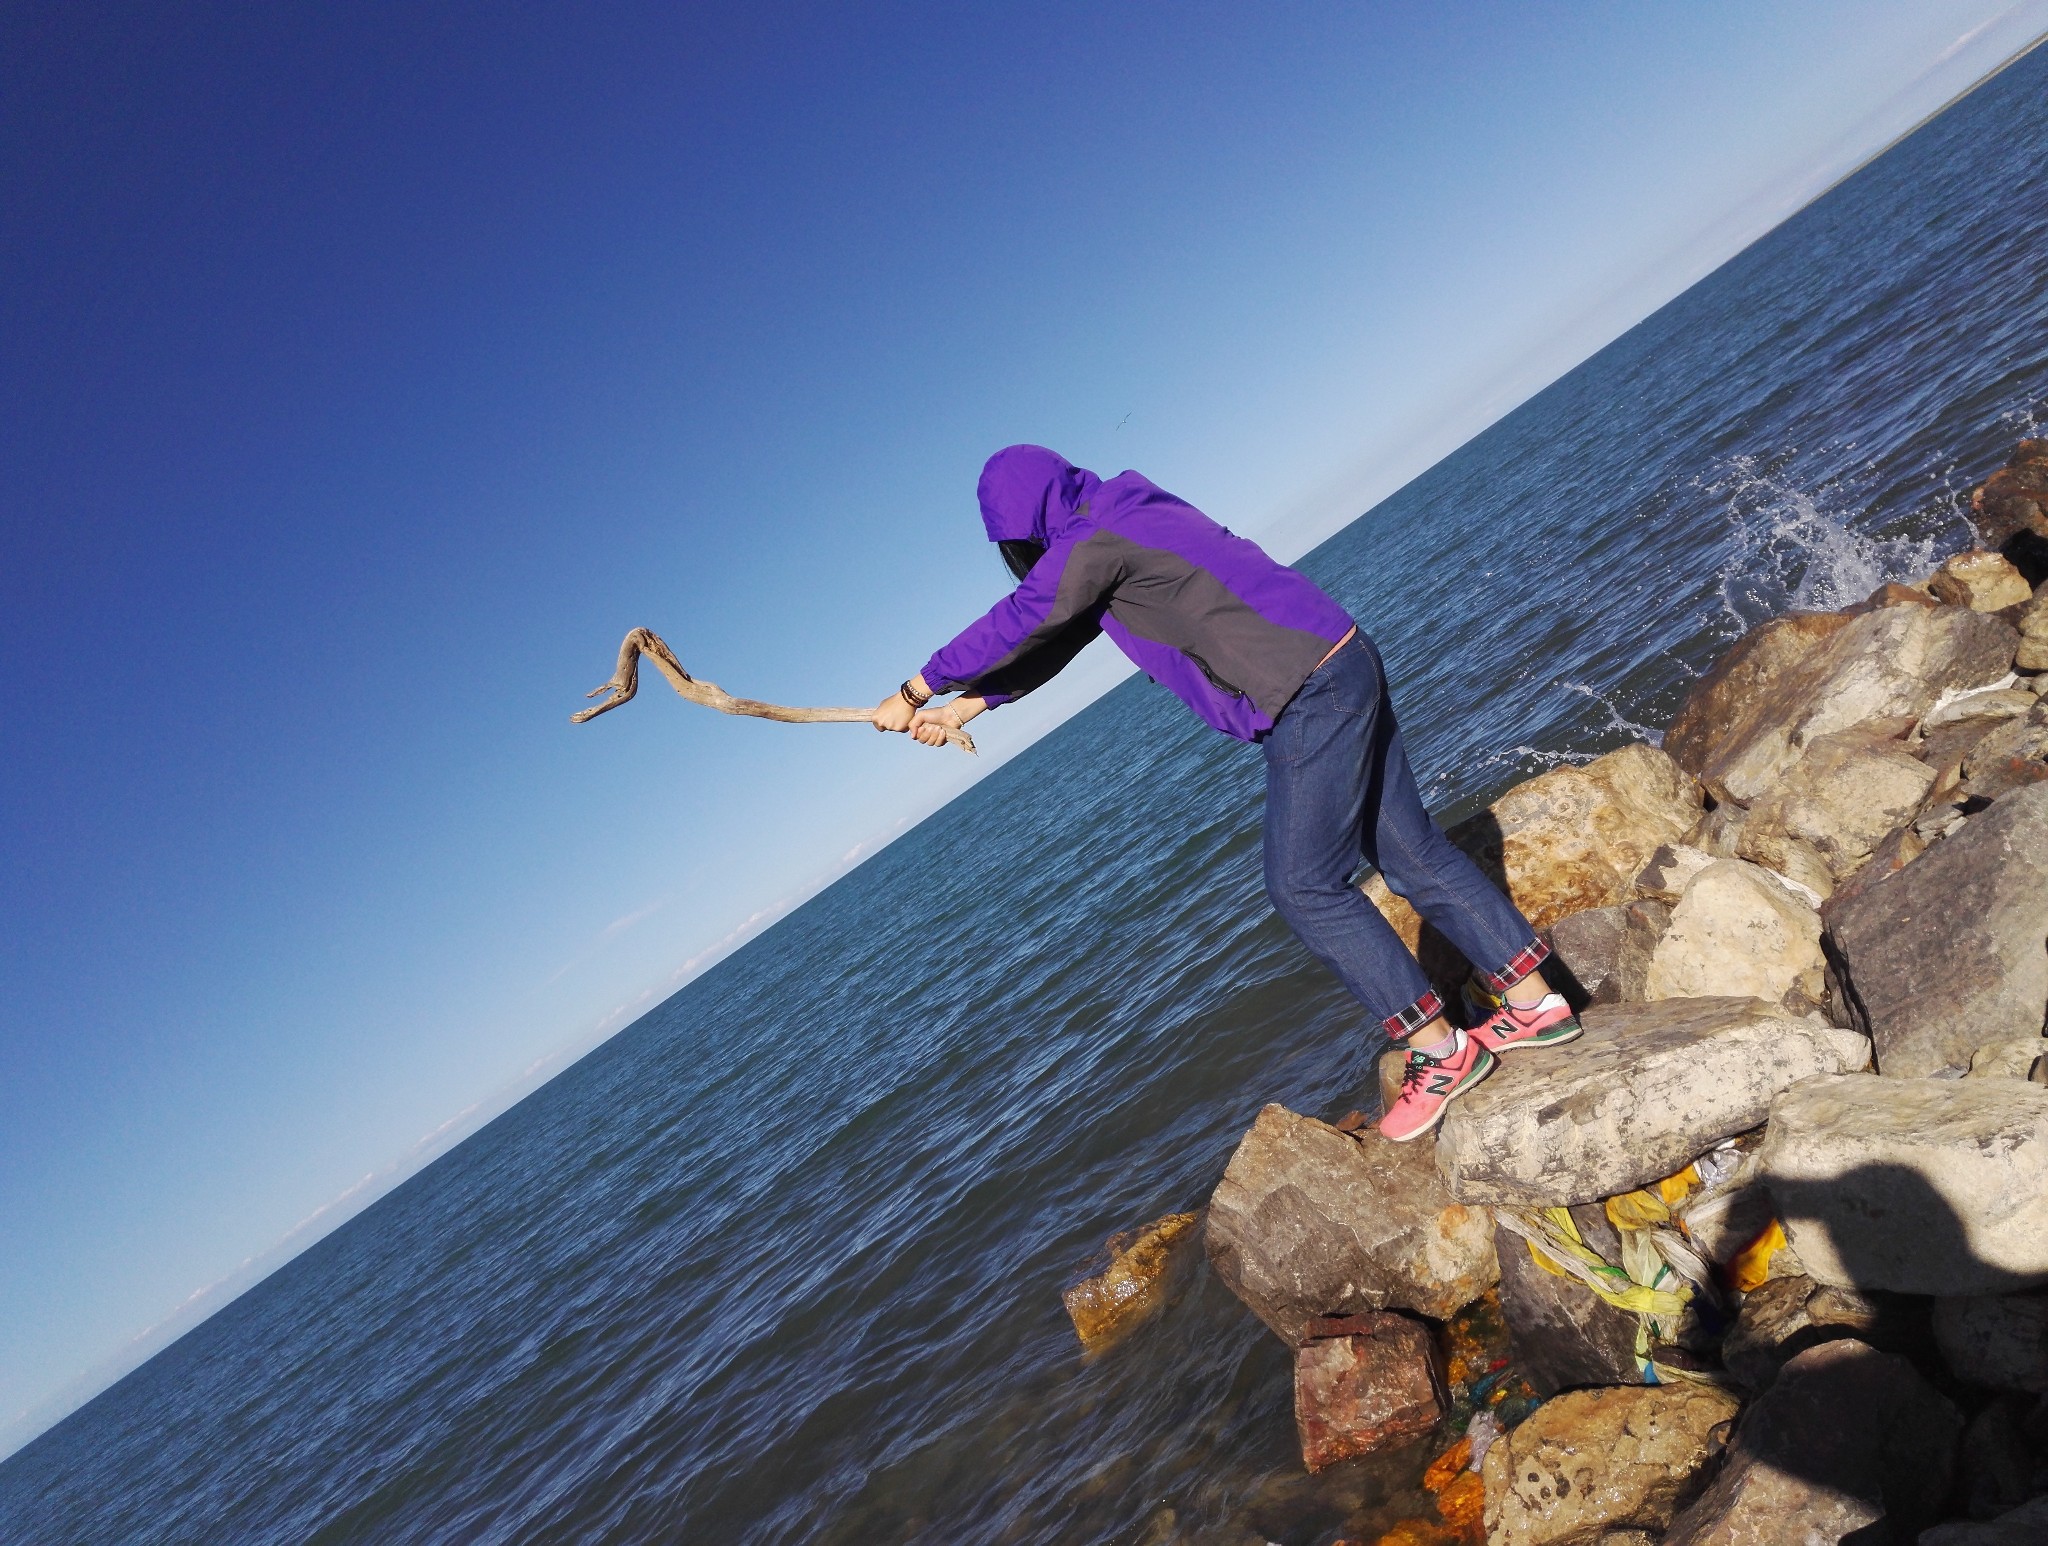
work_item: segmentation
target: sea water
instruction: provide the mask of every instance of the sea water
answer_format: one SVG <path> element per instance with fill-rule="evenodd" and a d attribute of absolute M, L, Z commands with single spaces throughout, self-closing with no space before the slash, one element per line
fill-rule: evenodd
<path fill-rule="evenodd" d="M 1204 1270 L 1190 1274 L 1161 1315 L 1105 1357 L 1083 1358 L 1057 1293 L 1109 1231 L 1200 1204 L 1263 1102 L 1329 1115 L 1368 1099 L 1374 1046 L 1355 1008 L 1269 913 L 1259 877 L 1260 762 L 1139 678 L 1117 689 L 1 1465 L 0 1540 L 10 1543 L 673 1542 L 1316 1542 L 1342 1527 L 1365 1534 L 1421 1503 L 1414 1452 L 1306 1478 L 1293 1443 L 1288 1354 Z M 1411 752 L 1435 809 L 1455 818 L 1520 777 L 1655 734 L 1718 651 L 1749 624 L 1790 607 L 1838 607 L 1968 542 L 1962 499 L 2048 406 L 2048 49 L 1997 77 L 1319 548 L 1304 563 L 1382 643 Z"/>

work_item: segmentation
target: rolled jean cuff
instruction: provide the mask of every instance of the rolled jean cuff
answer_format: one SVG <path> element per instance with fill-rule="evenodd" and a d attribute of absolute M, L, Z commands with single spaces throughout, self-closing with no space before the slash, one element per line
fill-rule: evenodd
<path fill-rule="evenodd" d="M 1390 1041 L 1398 1043 L 1405 1040 L 1430 1021 L 1443 1014 L 1444 1006 L 1438 994 L 1432 990 L 1426 992 L 1412 1004 L 1385 1019 L 1382 1023 L 1384 1032 Z"/>
<path fill-rule="evenodd" d="M 1502 993 L 1537 970 L 1551 954 L 1550 948 L 1537 939 L 1519 952 L 1497 971 L 1476 970 L 1475 974 L 1483 985 L 1496 994 Z"/>

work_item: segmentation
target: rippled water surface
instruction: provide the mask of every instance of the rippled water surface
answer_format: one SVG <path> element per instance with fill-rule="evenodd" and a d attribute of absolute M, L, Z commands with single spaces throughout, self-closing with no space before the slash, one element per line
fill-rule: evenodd
<path fill-rule="evenodd" d="M 1101 701 L 0 1466 L 0 1539 L 9 1542 L 1127 1542 L 1308 1543 L 1389 1520 L 1415 1504 L 1416 1453 L 1308 1479 L 1294 1454 L 1286 1353 L 1203 1271 L 1133 1340 L 1093 1363 L 1079 1356 L 1057 1290 L 1109 1230 L 1201 1202 L 1263 1101 L 1329 1114 L 1362 1100 L 1371 1061 L 1357 1012 L 1268 913 L 1257 874 L 1261 763 L 1139 678 Z M 2048 401 L 2048 49 L 2008 71 L 1317 550 L 1305 563 L 1380 638 L 1417 764 L 1438 811 L 1453 816 L 1534 769 L 1595 754 L 1665 722 L 1687 685 L 1743 625 L 1791 605 L 1838 606 L 1964 542 L 1959 502 Z M 912 978 L 899 969 L 909 940 L 948 969 Z"/>

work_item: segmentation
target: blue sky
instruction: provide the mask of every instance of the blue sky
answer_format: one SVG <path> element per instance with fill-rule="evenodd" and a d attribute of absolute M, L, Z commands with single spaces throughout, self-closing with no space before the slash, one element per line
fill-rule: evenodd
<path fill-rule="evenodd" d="M 586 728 L 567 723 L 631 625 L 656 627 L 693 669 L 736 691 L 798 703 L 872 703 L 999 593 L 971 494 L 987 452 L 1029 438 L 1108 473 L 1130 465 L 1293 557 L 1664 301 L 2048 25 L 2048 0 L 1733 0 L 1720 4 L 919 7 L 13 6 L 0 26 L 0 716 L 0 1450 L 7 1448 L 1085 702 L 1121 674 L 1113 655 L 978 725 L 979 762 L 852 727 L 765 726 L 682 706 L 661 689 Z"/>

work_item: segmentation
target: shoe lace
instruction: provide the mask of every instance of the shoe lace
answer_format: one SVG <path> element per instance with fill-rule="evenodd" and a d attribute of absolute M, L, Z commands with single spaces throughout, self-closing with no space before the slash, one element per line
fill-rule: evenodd
<path fill-rule="evenodd" d="M 1402 1075 L 1401 1087 L 1404 1095 L 1411 1086 L 1419 1087 L 1423 1083 L 1428 1070 L 1436 1066 L 1437 1061 L 1418 1051 L 1409 1051 Z"/>

